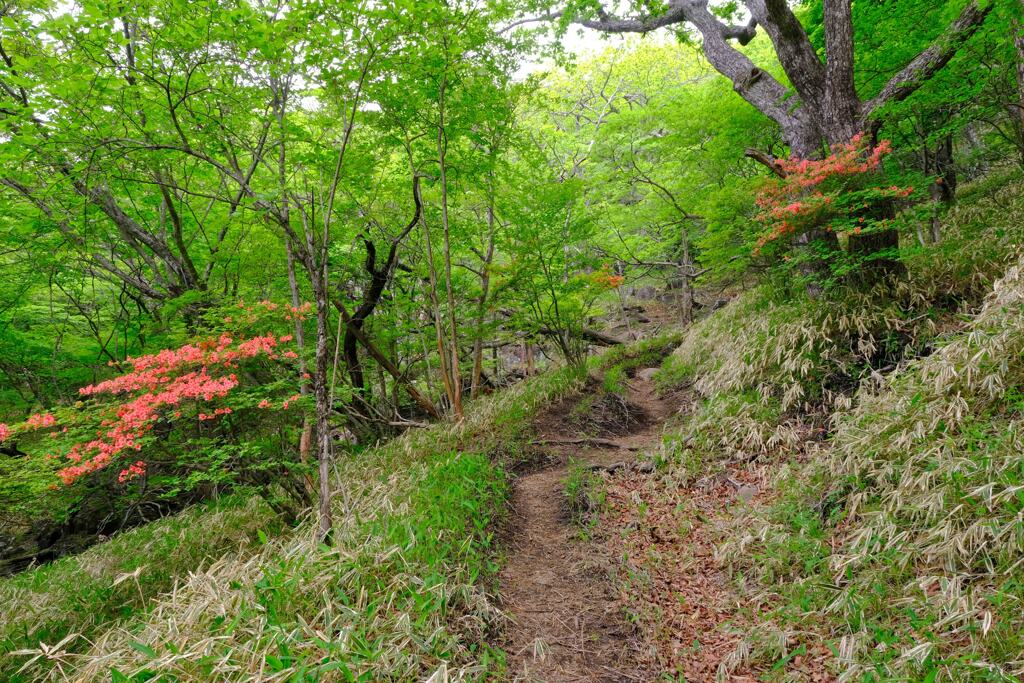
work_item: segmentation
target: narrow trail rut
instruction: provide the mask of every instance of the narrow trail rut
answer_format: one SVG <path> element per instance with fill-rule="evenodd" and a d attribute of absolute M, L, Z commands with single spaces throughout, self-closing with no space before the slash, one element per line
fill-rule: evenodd
<path fill-rule="evenodd" d="M 506 636 L 504 650 L 510 654 L 509 675 L 511 681 L 537 683 L 650 681 L 654 678 L 649 646 L 639 641 L 615 597 L 607 566 L 603 566 L 601 553 L 579 535 L 566 510 L 564 488 L 570 459 L 590 464 L 607 465 L 621 461 L 631 463 L 639 451 L 657 444 L 665 421 L 673 412 L 671 407 L 657 397 L 651 382 L 638 377 L 629 380 L 626 399 L 643 409 L 644 418 L 629 434 L 613 437 L 596 449 L 582 445 L 550 445 L 546 449 L 552 463 L 548 467 L 519 478 L 515 487 L 508 562 L 501 576 L 502 596 L 514 622 Z M 565 421 L 556 416 L 538 425 L 538 442 L 566 440 L 577 436 Z"/>

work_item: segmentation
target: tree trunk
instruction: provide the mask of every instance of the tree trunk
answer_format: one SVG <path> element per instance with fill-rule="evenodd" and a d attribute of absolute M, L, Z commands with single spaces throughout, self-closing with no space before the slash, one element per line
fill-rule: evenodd
<path fill-rule="evenodd" d="M 866 233 L 851 233 L 848 237 L 847 257 L 863 261 L 852 272 L 849 279 L 851 283 L 862 287 L 871 286 L 886 279 L 905 276 L 906 272 L 905 265 L 898 259 L 899 233 L 897 229 L 871 230 Z M 896 216 L 896 208 L 893 202 L 887 201 L 871 208 L 864 216 L 874 221 L 889 221 Z M 892 255 L 879 255 L 883 252 L 892 252 Z"/>
<path fill-rule="evenodd" d="M 625 306 L 625 295 L 621 286 L 616 288 L 617 299 L 620 309 L 620 313 L 623 323 L 626 328 L 627 336 L 630 340 L 635 340 L 631 322 Z"/>
<path fill-rule="evenodd" d="M 930 243 L 939 243 L 941 236 L 941 223 L 940 218 L 942 206 L 950 204 L 954 201 L 957 184 L 957 176 L 953 158 L 953 138 L 951 134 L 947 134 L 935 146 L 932 156 L 934 168 L 925 169 L 927 173 L 933 169 L 936 175 L 929 188 L 933 205 L 929 235 Z"/>
<path fill-rule="evenodd" d="M 318 537 L 322 542 L 329 543 L 332 530 L 331 492 L 329 475 L 332 447 L 329 418 L 331 411 L 329 394 L 328 373 L 330 364 L 328 315 L 330 303 L 328 299 L 326 279 L 322 273 L 315 276 L 314 283 L 316 306 L 317 332 L 315 351 L 315 365 L 313 383 L 315 400 L 317 448 L 319 483 Z"/>
<path fill-rule="evenodd" d="M 480 271 L 481 293 L 477 308 L 476 330 L 473 351 L 473 366 L 471 380 L 471 398 L 476 398 L 480 392 L 483 366 L 483 331 L 486 315 L 490 281 L 490 267 L 493 260 L 495 241 L 495 227 L 496 223 L 494 208 L 493 185 L 489 184 L 488 228 L 487 247 Z"/>
<path fill-rule="evenodd" d="M 681 321 L 685 326 L 693 322 L 693 303 L 694 299 L 692 279 L 693 275 L 693 267 L 687 230 L 684 223 L 681 234 L 681 245 L 682 251 L 679 272 L 681 280 L 680 285 L 680 311 Z"/>
<path fill-rule="evenodd" d="M 942 200 L 948 203 L 954 201 L 958 182 L 953 155 L 953 134 L 947 134 L 937 144 L 935 152 L 935 162 L 937 174 L 941 181 L 940 193 Z"/>
<path fill-rule="evenodd" d="M 422 213 L 422 201 L 420 195 L 420 178 L 413 173 L 412 190 L 414 205 L 414 213 L 412 218 L 403 230 L 392 239 L 382 265 L 378 266 L 376 245 L 368 238 L 362 238 L 367 253 L 364 268 L 369 276 L 369 281 L 364 291 L 361 304 L 353 312 L 347 323 L 343 343 L 344 356 L 353 387 L 362 394 L 365 400 L 369 400 L 363 369 L 358 355 L 357 336 L 362 332 L 365 322 L 374 312 L 392 275 L 397 262 L 399 246 L 419 221 Z"/>
<path fill-rule="evenodd" d="M 863 265 L 857 268 L 850 280 L 860 286 L 870 286 L 884 279 L 903 276 L 907 270 L 898 258 L 899 232 L 895 228 L 862 234 L 849 234 L 847 253 L 849 257 L 863 260 Z M 797 237 L 796 247 L 804 252 L 800 268 L 802 274 L 809 279 L 808 291 L 813 296 L 819 296 L 822 292 L 821 282 L 831 278 L 831 255 L 840 256 L 841 250 L 837 236 L 823 227 L 819 226 Z M 848 134 L 850 127 L 839 121 L 835 126 L 827 129 L 825 134 L 830 144 L 848 144 L 854 136 Z M 880 210 L 876 209 L 871 218 L 878 220 L 892 219 L 895 215 L 895 206 L 887 202 Z M 821 159 L 824 151 L 820 148 L 816 151 L 812 151 L 810 156 L 793 155 L 798 158 Z M 883 251 L 893 251 L 893 256 L 878 256 Z"/>
<path fill-rule="evenodd" d="M 450 354 L 449 367 L 452 389 L 452 407 L 457 420 L 461 420 L 463 416 L 462 395 L 462 384 L 459 367 L 457 318 L 452 278 L 452 267 L 450 237 L 450 227 L 448 207 L 448 191 L 446 157 L 447 145 L 445 125 L 445 84 L 443 80 L 439 96 L 439 119 L 437 135 L 437 146 L 439 165 L 441 192 L 441 215 L 443 236 L 446 294 L 447 298 Z"/>
<path fill-rule="evenodd" d="M 299 445 L 299 455 L 300 461 L 306 469 L 303 475 L 303 486 L 308 497 L 311 502 L 316 492 L 313 480 L 309 472 L 309 467 L 312 436 L 312 422 L 307 415 L 303 417 L 303 422 Z M 307 370 L 304 351 L 304 332 L 302 321 L 296 317 L 295 322 L 295 339 L 299 357 L 299 366 L 301 378 L 300 387 L 300 394 L 306 396 L 309 392 L 309 383 L 306 378 Z M 286 237 L 285 244 L 286 248 L 288 276 L 292 306 L 297 309 L 301 303 L 295 269 L 295 260 L 291 240 Z"/>
<path fill-rule="evenodd" d="M 430 307 L 430 311 L 434 326 L 436 347 L 439 355 L 439 370 L 446 396 L 450 404 L 454 404 L 454 387 L 448 365 L 448 358 L 445 340 L 444 325 L 437 294 L 438 288 L 432 241 L 429 228 L 425 220 L 421 220 L 425 247 L 428 271 L 428 296 Z"/>
<path fill-rule="evenodd" d="M 794 241 L 794 245 L 798 256 L 798 270 L 807 282 L 807 293 L 814 298 L 820 297 L 824 290 L 823 285 L 831 276 L 831 261 L 842 252 L 836 234 L 818 227 L 798 235 Z"/>
<path fill-rule="evenodd" d="M 970 147 L 971 156 L 977 159 L 975 168 L 972 172 L 972 176 L 987 175 L 990 171 L 990 165 L 984 154 L 987 149 L 986 145 L 979 135 L 977 122 L 971 122 L 966 125 L 963 130 L 964 139 Z"/>
<path fill-rule="evenodd" d="M 358 347 L 356 337 L 352 330 L 355 328 L 362 330 L 362 321 L 353 319 L 352 324 L 346 327 L 343 339 L 343 347 L 342 351 L 346 366 L 348 370 L 351 383 L 356 392 L 362 394 L 367 394 L 366 385 L 362 367 L 358 355 Z M 369 401 L 369 396 L 362 396 Z"/>
<path fill-rule="evenodd" d="M 380 364 L 396 381 L 404 387 L 406 391 L 427 413 L 436 418 L 442 417 L 438 410 L 428 398 L 422 395 L 412 382 L 408 379 L 388 357 L 384 355 L 362 331 L 357 328 L 353 328 L 353 333 L 357 340 L 376 362 Z M 347 324 L 351 317 L 339 297 L 330 297 L 331 302 L 341 317 L 343 322 Z"/>
<path fill-rule="evenodd" d="M 865 260 L 855 271 L 852 280 L 857 284 L 869 286 L 892 276 L 899 276 L 905 273 L 905 267 L 899 259 L 877 255 L 884 251 L 896 251 L 899 247 L 899 232 L 893 228 L 869 233 L 849 235 L 848 256 Z"/>

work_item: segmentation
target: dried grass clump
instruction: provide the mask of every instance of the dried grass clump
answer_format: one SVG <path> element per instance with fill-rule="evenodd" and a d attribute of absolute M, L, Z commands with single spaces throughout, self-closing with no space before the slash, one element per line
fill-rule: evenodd
<path fill-rule="evenodd" d="M 792 484 L 780 500 L 735 524 L 747 529 L 721 548 L 721 556 L 737 569 L 757 577 L 764 603 L 774 605 L 776 619 L 797 630 L 812 625 L 838 646 L 837 669 L 843 682 L 878 676 L 885 680 L 1012 681 L 1024 676 L 1024 261 L 1019 261 L 995 286 L 980 312 L 966 328 L 928 356 L 859 391 L 853 411 L 835 418 L 836 432 L 816 471 L 804 473 L 803 484 Z"/>
<path fill-rule="evenodd" d="M 259 532 L 272 534 L 281 527 L 279 520 L 260 497 L 229 497 L 208 505 L 196 506 L 175 515 L 120 534 L 83 552 L 0 580 L 0 603 L 6 607 L 0 611 L 0 680 L 10 680 L 23 665 L 24 659 L 11 655 L 12 651 L 37 648 L 37 643 L 61 644 L 60 651 L 82 646 L 97 632 L 146 605 L 156 595 L 173 587 L 177 578 L 221 556 L 240 556 L 252 552 Z M 45 660 L 28 672 L 34 675 L 46 668 Z"/>
<path fill-rule="evenodd" d="M 339 474 L 350 477 L 340 491 L 335 549 L 320 548 L 310 537 L 290 539 L 270 545 L 261 554 L 240 563 L 227 558 L 196 574 L 155 606 L 146 620 L 109 631 L 94 643 L 70 678 L 83 681 L 100 679 L 113 668 L 132 675 L 147 669 L 183 680 L 288 680 L 298 675 L 345 680 L 346 674 L 376 680 L 412 680 L 447 656 L 466 662 L 465 646 L 478 640 L 497 614 L 473 582 L 476 555 L 485 550 L 469 518 L 456 516 L 442 498 L 450 474 L 473 486 L 466 488 L 452 485 L 449 492 L 476 493 L 476 504 L 488 509 L 478 521 L 488 524 L 501 489 L 484 458 L 463 455 L 438 457 L 432 463 L 406 462 L 398 472 L 375 471 L 349 463 Z M 439 497 L 431 502 L 451 517 L 428 527 L 419 518 L 428 502 L 419 497 L 429 491 Z"/>
<path fill-rule="evenodd" d="M 761 395 L 751 391 L 737 394 L 720 394 L 704 401 L 689 417 L 678 437 L 669 437 L 666 442 L 670 447 L 695 449 L 712 454 L 720 461 L 749 462 L 764 454 L 781 450 L 789 452 L 801 445 L 805 435 L 799 418 L 784 419 L 777 399 L 763 403 Z"/>
<path fill-rule="evenodd" d="M 662 368 L 660 381 L 670 387 L 688 384 L 702 396 L 756 392 L 764 405 L 776 400 L 783 411 L 814 412 L 853 392 L 859 379 L 898 363 L 910 349 L 919 348 L 933 336 L 936 327 L 928 315 L 911 315 L 899 299 L 877 293 L 836 292 L 829 300 L 814 300 L 801 297 L 779 304 L 765 287 L 747 293 L 715 315 L 694 324 L 671 359 Z"/>
<path fill-rule="evenodd" d="M 686 388 L 689 400 L 696 400 L 696 408 L 685 422 L 678 439 L 670 440 L 673 459 L 714 469 L 729 463 L 749 462 L 771 454 L 789 456 L 806 449 L 810 438 L 822 434 L 828 413 L 848 406 L 858 383 L 893 367 L 933 337 L 936 327 L 928 316 L 910 316 L 896 301 L 871 294 L 844 293 L 830 301 L 801 298 L 779 303 L 765 287 L 746 293 L 720 311 L 690 327 L 677 351 L 665 361 L 656 379 L 665 392 Z"/>
<path fill-rule="evenodd" d="M 1016 248 L 1024 231 L 1024 180 L 1016 178 L 974 202 L 962 202 L 948 214 L 941 244 L 908 252 L 908 278 L 865 292 L 837 289 L 816 300 L 799 294 L 781 302 L 767 285 L 746 292 L 724 308 L 688 327 L 675 353 L 666 360 L 657 379 L 664 390 L 690 386 L 703 397 L 756 391 L 765 405 L 778 400 L 784 412 L 842 408 L 863 380 L 893 371 L 904 361 L 926 352 L 935 337 L 962 328 L 964 315 L 975 314 L 996 281 L 1014 261 Z"/>
<path fill-rule="evenodd" d="M 588 436 L 614 437 L 629 434 L 644 424 L 648 418 L 642 407 L 637 405 L 622 395 L 602 390 L 600 386 L 587 386 L 593 393 L 586 394 L 570 410 L 567 421 L 573 430 L 581 435 Z"/>
<path fill-rule="evenodd" d="M 581 385 L 581 373 L 566 371 L 547 374 L 474 404 L 461 424 L 446 423 L 408 434 L 380 448 L 337 462 L 334 543 L 330 549 L 315 543 L 311 524 L 290 535 L 268 541 L 256 554 L 224 557 L 187 575 L 171 591 L 151 602 L 147 614 L 114 625 L 94 637 L 88 650 L 79 654 L 67 643 L 20 654 L 30 680 L 89 681 L 109 679 L 113 671 L 143 680 L 151 673 L 177 681 L 418 680 L 444 667 L 450 680 L 486 669 L 490 650 L 481 643 L 500 617 L 484 588 L 495 568 L 491 528 L 503 505 L 506 487 L 503 473 L 486 454 L 499 443 L 514 444 L 538 408 Z"/>

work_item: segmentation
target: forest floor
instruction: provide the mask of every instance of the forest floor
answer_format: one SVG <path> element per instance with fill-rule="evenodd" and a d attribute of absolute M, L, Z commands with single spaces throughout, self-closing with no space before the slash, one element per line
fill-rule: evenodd
<path fill-rule="evenodd" d="M 614 562 L 572 517 L 566 497 L 566 481 L 572 467 L 618 471 L 633 467 L 638 453 L 659 443 L 664 423 L 675 412 L 668 402 L 659 398 L 651 381 L 635 377 L 627 382 L 623 399 L 629 410 L 598 438 L 582 435 L 573 418 L 579 415 L 579 397 L 554 406 L 536 423 L 534 470 L 518 478 L 513 497 L 513 516 L 507 534 L 508 559 L 500 579 L 505 608 L 513 620 L 503 647 L 510 654 L 509 673 L 513 681 L 557 683 L 601 681 L 651 681 L 655 676 L 655 652 L 627 617 L 614 582 Z"/>
<path fill-rule="evenodd" d="M 581 395 L 552 406 L 535 424 L 533 469 L 518 478 L 513 497 L 513 516 L 505 537 L 508 557 L 500 578 L 504 607 L 513 620 L 502 647 L 509 655 L 508 678 L 518 683 L 575 683 L 673 680 L 751 683 L 764 671 L 738 654 L 751 617 L 715 557 L 715 527 L 754 497 L 765 496 L 766 469 L 737 463 L 719 477 L 708 477 L 665 496 L 653 458 L 660 450 L 663 433 L 677 424 L 694 400 L 686 391 L 661 397 L 650 379 L 653 369 L 640 370 L 627 380 L 618 399 L 626 409 L 608 411 L 609 396 L 594 381 Z M 574 515 L 569 502 L 569 481 L 590 471 L 591 510 Z M 799 671 L 809 681 L 828 681 L 814 655 L 795 658 L 785 668 Z"/>

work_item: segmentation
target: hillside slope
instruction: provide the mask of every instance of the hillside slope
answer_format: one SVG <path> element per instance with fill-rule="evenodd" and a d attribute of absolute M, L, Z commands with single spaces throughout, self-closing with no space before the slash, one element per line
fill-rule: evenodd
<path fill-rule="evenodd" d="M 561 681 L 594 668 L 559 636 L 569 611 L 600 607 L 602 617 L 581 622 L 601 631 L 605 668 L 625 637 L 636 677 L 657 671 L 691 680 L 859 680 L 1012 681 L 1023 675 L 1024 443 L 1024 267 L 1018 247 L 1024 234 L 1024 207 L 1019 180 L 975 189 L 946 218 L 946 239 L 909 256 L 909 277 L 893 289 L 832 293 L 827 301 L 758 286 L 681 332 L 613 350 L 582 371 L 556 370 L 474 403 L 465 422 L 437 424 L 336 464 L 335 546 L 317 545 L 310 524 L 285 533 L 245 501 L 209 513 L 200 509 L 127 533 L 83 554 L 0 581 L 0 597 L 34 604 L 0 622 L 5 680 L 352 680 L 500 680 L 542 670 Z M 642 386 L 660 392 L 648 421 L 627 439 L 600 437 L 604 412 Z M 552 582 L 540 573 L 545 547 L 558 550 L 565 573 Z M 526 470 L 538 473 L 519 480 L 520 516 L 508 516 L 513 476 Z M 533 481 L 533 509 L 521 503 Z M 548 544 L 524 550 L 531 537 Z M 557 593 L 574 585 L 571 601 Z"/>
<path fill-rule="evenodd" d="M 1013 681 L 1024 675 L 1024 590 L 1024 469 L 1020 423 L 1024 410 L 1024 266 L 1019 251 L 1024 213 L 1018 181 L 969 197 L 947 217 L 943 244 L 919 250 L 908 262 L 910 275 L 896 290 L 834 296 L 828 302 L 800 297 L 779 300 L 765 285 L 743 295 L 721 311 L 688 329 L 679 348 L 663 365 L 657 379 L 683 412 L 660 448 L 648 454 L 660 466 L 652 476 L 624 475 L 608 479 L 600 536 L 610 555 L 619 557 L 624 602 L 657 647 L 662 668 L 699 680 L 846 680 Z"/>
<path fill-rule="evenodd" d="M 182 525 L 174 518 L 132 531 L 74 557 L 0 581 L 2 601 L 27 599 L 35 591 L 49 591 L 39 608 L 4 613 L 0 628 L 5 655 L 0 670 L 4 680 L 148 680 L 155 675 L 174 680 L 414 680 L 443 664 L 476 672 L 501 668 L 502 655 L 484 644 L 501 618 L 490 597 L 496 567 L 495 524 L 502 518 L 508 488 L 504 465 L 513 466 L 532 416 L 546 404 L 579 387 L 579 373 L 562 371 L 546 374 L 474 403 L 465 420 L 412 431 L 386 445 L 337 462 L 335 506 L 338 521 L 334 546 L 317 546 L 311 524 L 274 538 L 260 531 L 242 552 L 223 553 L 209 534 L 171 534 L 182 547 L 166 556 L 161 580 L 149 580 L 155 563 L 150 537 L 162 538 Z M 249 519 L 228 524 L 223 516 L 206 519 L 201 511 L 185 513 L 181 520 L 203 531 L 216 522 L 224 532 L 252 538 L 267 520 L 243 506 Z M 58 590 L 45 587 L 51 577 L 65 584 Z M 96 576 L 85 584 L 74 577 L 92 571 Z"/>

